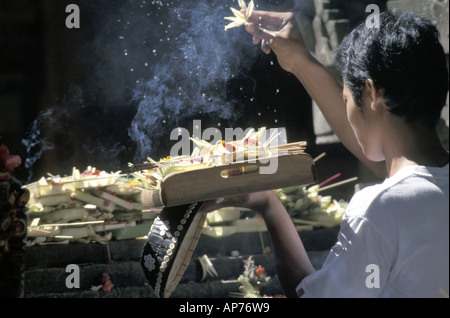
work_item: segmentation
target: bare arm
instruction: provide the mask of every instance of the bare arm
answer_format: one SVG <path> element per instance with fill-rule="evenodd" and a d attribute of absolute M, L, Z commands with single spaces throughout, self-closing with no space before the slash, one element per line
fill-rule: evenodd
<path fill-rule="evenodd" d="M 273 248 L 274 256 L 279 280 L 287 297 L 297 297 L 296 288 L 304 278 L 315 271 L 312 265 L 296 229 L 289 215 L 282 204 L 278 199 L 271 198 L 267 210 L 262 215 L 264 219 L 270 235 Z"/>
<path fill-rule="evenodd" d="M 372 162 L 365 157 L 349 123 L 342 95 L 342 86 L 325 67 L 314 58 L 307 48 L 292 13 L 276 13 L 260 11 L 254 11 L 250 19 L 253 23 L 246 26 L 246 30 L 253 35 L 254 44 L 261 42 L 263 51 L 268 54 L 271 50 L 277 55 L 279 63 L 285 70 L 294 74 L 299 80 L 312 98 L 317 104 L 330 126 L 346 148 L 360 160 L 377 176 L 383 179 L 386 175 L 386 170 L 384 162 Z"/>
<path fill-rule="evenodd" d="M 233 197 L 206 202 L 202 207 L 202 212 L 207 212 L 230 206 L 247 208 L 259 213 L 264 219 L 271 238 L 278 276 L 280 282 L 287 297 L 297 297 L 296 288 L 305 277 L 315 271 L 311 263 L 296 229 L 290 217 L 282 203 L 274 192 L 268 191 Z"/>
<path fill-rule="evenodd" d="M 342 95 L 342 86 L 323 65 L 318 62 L 312 55 L 308 57 L 299 56 L 293 73 L 301 82 L 314 101 L 315 101 L 328 123 L 345 147 L 373 172 L 378 177 L 385 178 L 387 174 L 384 162 L 374 162 L 367 159 L 362 150 L 348 121 L 346 107 Z"/>

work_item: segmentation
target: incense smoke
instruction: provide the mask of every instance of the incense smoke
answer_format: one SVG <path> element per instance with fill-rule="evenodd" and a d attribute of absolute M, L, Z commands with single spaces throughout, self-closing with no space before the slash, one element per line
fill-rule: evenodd
<path fill-rule="evenodd" d="M 66 57 L 67 61 L 78 65 L 84 77 L 77 79 L 55 103 L 46 107 L 29 127 L 28 131 L 22 142 L 26 149 L 24 163 L 32 178 L 34 166 L 48 159 L 53 160 L 51 167 L 56 170 L 62 167 L 70 171 L 73 166 L 83 166 L 87 164 L 101 164 L 103 168 L 112 170 L 125 166 L 129 160 L 143 160 L 154 152 L 164 155 L 157 146 L 170 141 L 170 132 L 185 121 L 202 118 L 213 118 L 217 122 L 224 119 L 228 125 L 240 115 L 240 107 L 229 93 L 228 82 L 237 76 L 251 82 L 241 74 L 251 63 L 257 50 L 248 39 L 243 28 L 224 32 L 224 16 L 230 15 L 229 6 L 237 7 L 237 2 L 229 1 L 144 1 L 99 0 L 77 2 L 84 17 L 79 31 L 84 34 L 76 39 L 86 39 L 75 44 L 77 50 Z M 72 33 L 67 33 L 69 43 Z M 87 18 L 88 12 L 93 18 Z"/>
<path fill-rule="evenodd" d="M 187 118 L 196 119 L 205 115 L 232 123 L 240 114 L 240 109 L 227 90 L 227 82 L 249 65 L 254 58 L 255 50 L 251 42 L 243 38 L 243 30 L 232 30 L 225 32 L 223 16 L 230 15 L 229 6 L 222 1 L 215 0 L 210 2 L 180 1 L 178 6 L 169 8 L 168 19 L 160 24 L 166 26 L 161 41 L 167 40 L 176 42 L 172 50 L 165 51 L 158 62 L 151 67 L 152 79 L 140 81 L 134 91 L 134 99 L 139 102 L 137 113 L 131 124 L 129 131 L 130 136 L 136 144 L 136 160 L 142 160 L 151 153 L 154 143 L 162 139 L 168 141 L 172 129 L 177 127 Z"/>
<path fill-rule="evenodd" d="M 257 84 L 251 73 L 251 69 L 258 58 L 264 71 L 259 72 L 259 80 L 278 81 L 278 73 L 265 76 L 267 59 L 263 59 L 259 48 L 253 45 L 250 37 L 242 27 L 224 31 L 226 22 L 223 18 L 231 14 L 230 7 L 239 8 L 236 0 L 189 1 L 185 0 L 162 1 L 138 0 L 79 0 L 78 4 L 82 15 L 80 35 L 71 39 L 75 33 L 67 31 L 65 40 L 72 43 L 71 49 L 63 51 L 68 64 L 77 65 L 81 76 L 72 79 L 53 105 L 46 105 L 40 116 L 31 124 L 23 142 L 27 152 L 23 159 L 30 174 L 65 171 L 70 173 L 73 166 L 82 168 L 90 164 L 109 171 L 125 168 L 130 161 L 139 162 L 149 156 L 167 156 L 171 130 L 178 127 L 188 128 L 194 120 L 202 120 L 203 127 L 233 127 L 237 119 L 250 118 L 248 113 L 242 114 L 249 105 L 258 119 L 275 122 L 271 106 L 276 107 L 275 87 L 273 99 L 257 98 Z M 277 1 L 271 6 L 264 2 L 264 9 L 271 9 L 284 1 L 286 9 L 292 0 Z M 256 109 L 257 102 L 265 107 L 261 110 Z"/>
<path fill-rule="evenodd" d="M 41 131 L 42 125 L 50 119 L 51 121 L 53 110 L 48 110 L 44 112 L 41 112 L 38 116 L 33 122 L 30 128 L 22 142 L 26 149 L 27 156 L 24 163 L 24 166 L 29 172 L 28 180 L 25 182 L 28 183 L 33 176 L 33 167 L 37 161 L 41 158 L 43 153 L 47 150 L 54 149 L 54 145 L 44 139 L 41 135 Z"/>

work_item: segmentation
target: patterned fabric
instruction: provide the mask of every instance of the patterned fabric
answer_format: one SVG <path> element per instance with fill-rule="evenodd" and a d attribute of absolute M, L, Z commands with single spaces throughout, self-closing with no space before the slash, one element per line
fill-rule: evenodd
<path fill-rule="evenodd" d="M 197 214 L 202 204 L 200 202 L 176 207 L 164 208 L 151 227 L 149 232 L 147 241 L 143 249 L 140 262 L 146 277 L 158 297 L 169 298 L 182 276 L 188 264 L 200 236 L 206 215 Z"/>

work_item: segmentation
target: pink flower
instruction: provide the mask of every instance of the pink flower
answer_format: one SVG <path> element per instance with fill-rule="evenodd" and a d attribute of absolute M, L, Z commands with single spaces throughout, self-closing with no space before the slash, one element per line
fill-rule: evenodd
<path fill-rule="evenodd" d="M 9 148 L 5 145 L 0 145 L 0 170 L 5 170 L 8 172 L 13 173 L 15 168 L 16 168 L 21 165 L 22 162 L 20 156 L 16 155 L 10 155 Z"/>

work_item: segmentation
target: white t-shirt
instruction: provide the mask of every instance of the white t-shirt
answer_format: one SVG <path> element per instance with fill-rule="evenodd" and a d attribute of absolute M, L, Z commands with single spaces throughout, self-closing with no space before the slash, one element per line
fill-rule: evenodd
<path fill-rule="evenodd" d="M 402 169 L 379 185 L 372 186 L 364 189 L 354 195 L 343 218 L 337 242 L 331 251 L 321 269 L 306 277 L 297 288 L 298 295 L 302 297 L 325 297 L 329 298 L 362 297 L 442 297 L 449 294 L 449 165 L 442 168 L 434 168 L 419 166 L 409 166 Z"/>

